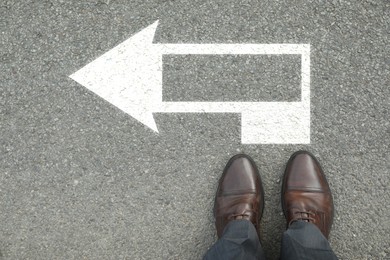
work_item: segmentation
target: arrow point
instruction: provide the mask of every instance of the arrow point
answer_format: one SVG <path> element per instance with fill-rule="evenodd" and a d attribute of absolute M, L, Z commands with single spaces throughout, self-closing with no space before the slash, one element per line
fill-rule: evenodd
<path fill-rule="evenodd" d="M 158 25 L 158 20 L 134 35 L 127 40 L 107 52 L 81 69 L 69 76 L 69 77 L 120 109 L 151 129 L 158 133 L 158 129 L 155 121 L 153 117 L 153 106 L 160 101 L 161 83 L 161 72 L 159 72 L 159 63 L 160 55 L 153 43 L 154 35 Z"/>
<path fill-rule="evenodd" d="M 159 20 L 158 20 L 154 22 L 154 23 L 143 29 L 131 37 L 130 39 L 132 42 L 136 42 L 140 43 L 141 45 L 140 47 L 145 48 L 145 46 L 143 45 L 142 44 L 151 44 L 152 43 L 158 26 Z"/>
<path fill-rule="evenodd" d="M 68 77 L 75 81 L 78 82 L 77 76 L 77 72 L 76 72 L 72 74 Z"/>
<path fill-rule="evenodd" d="M 159 133 L 157 125 L 154 119 L 153 114 L 151 111 L 146 111 L 142 113 L 136 112 L 134 114 L 134 111 L 138 111 L 136 109 L 132 109 L 133 111 L 133 113 L 131 113 L 128 109 L 124 109 L 124 113 L 125 112 L 129 114 L 135 119 L 141 123 L 145 126 L 149 128 L 154 131 L 154 132 Z"/>
<path fill-rule="evenodd" d="M 154 131 L 154 132 L 159 133 L 157 125 L 154 119 L 153 114 L 150 114 L 150 116 L 147 116 L 142 123 Z"/>

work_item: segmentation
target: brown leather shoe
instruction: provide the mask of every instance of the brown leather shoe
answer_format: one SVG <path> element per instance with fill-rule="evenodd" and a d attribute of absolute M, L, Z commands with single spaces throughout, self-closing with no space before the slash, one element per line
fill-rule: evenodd
<path fill-rule="evenodd" d="M 287 220 L 287 226 L 298 220 L 310 222 L 316 225 L 321 231 L 326 238 L 328 238 L 333 220 L 333 202 L 331 192 L 328 183 L 319 163 L 315 157 L 310 153 L 306 151 L 298 151 L 291 156 L 286 167 L 282 187 L 282 206 L 284 214 Z"/>
<path fill-rule="evenodd" d="M 258 170 L 253 160 L 248 156 L 244 154 L 239 154 L 232 157 L 227 164 L 220 179 L 215 199 L 214 210 L 214 216 L 216 220 L 217 235 L 220 238 L 226 225 L 232 220 L 245 219 L 251 221 L 259 233 L 259 223 L 263 211 L 264 201 L 264 197 L 262 185 Z"/>

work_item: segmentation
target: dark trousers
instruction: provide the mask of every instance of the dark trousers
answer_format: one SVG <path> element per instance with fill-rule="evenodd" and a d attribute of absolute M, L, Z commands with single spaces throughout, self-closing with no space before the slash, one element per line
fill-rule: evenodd
<path fill-rule="evenodd" d="M 250 221 L 244 220 L 236 220 L 230 222 L 225 228 L 222 237 L 209 249 L 204 258 L 205 260 L 214 259 L 219 259 L 223 260 L 234 259 L 265 259 L 264 253 L 262 248 L 254 226 Z M 316 226 L 310 223 L 301 221 L 296 221 L 284 233 L 282 239 L 281 260 L 314 259 L 327 259 L 337 259 L 327 240 Z"/>

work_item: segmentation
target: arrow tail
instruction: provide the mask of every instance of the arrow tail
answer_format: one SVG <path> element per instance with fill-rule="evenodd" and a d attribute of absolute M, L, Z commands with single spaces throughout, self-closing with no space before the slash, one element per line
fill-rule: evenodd
<path fill-rule="evenodd" d="M 260 55 L 283 54 L 301 54 L 307 51 L 310 47 L 310 45 L 304 44 L 158 44 L 161 48 L 163 54 L 200 55 Z"/>

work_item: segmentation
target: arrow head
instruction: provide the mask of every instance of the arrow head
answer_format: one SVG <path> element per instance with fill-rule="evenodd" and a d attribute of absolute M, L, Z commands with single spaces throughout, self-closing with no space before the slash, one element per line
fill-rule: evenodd
<path fill-rule="evenodd" d="M 157 126 L 153 117 L 153 112 L 157 110 L 158 106 L 162 101 L 162 58 L 161 51 L 157 45 L 152 43 L 158 23 L 158 20 L 156 22 L 142 30 L 114 48 L 104 54 L 70 76 L 74 80 L 131 116 L 156 132 L 158 132 Z"/>

